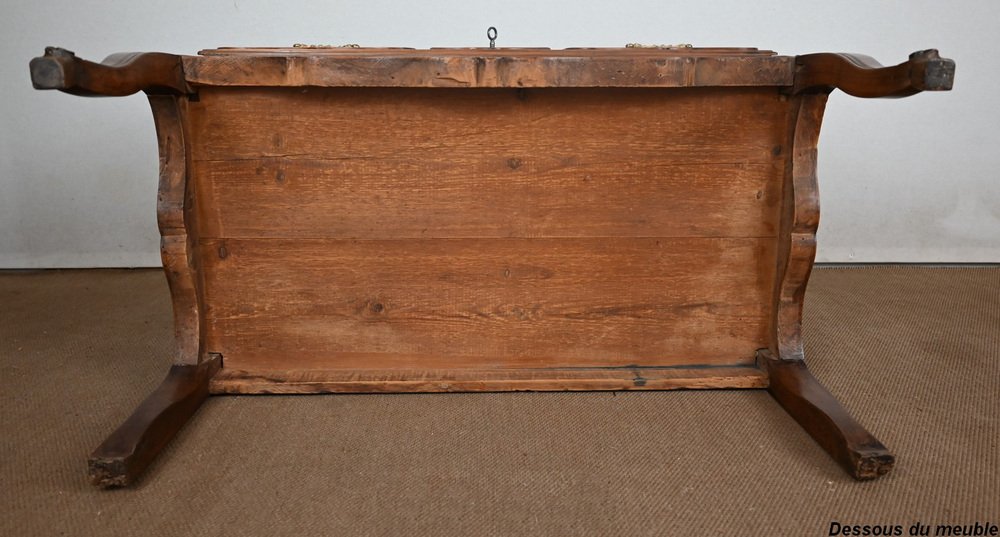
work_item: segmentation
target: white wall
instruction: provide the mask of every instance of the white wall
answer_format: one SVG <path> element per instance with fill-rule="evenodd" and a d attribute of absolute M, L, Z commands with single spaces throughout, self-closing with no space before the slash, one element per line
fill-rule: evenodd
<path fill-rule="evenodd" d="M 499 27 L 499 46 L 620 46 L 627 42 L 660 43 L 688 42 L 700 46 L 756 46 L 790 54 L 824 51 L 850 51 L 871 55 L 887 65 L 903 61 L 911 51 L 934 47 L 958 62 L 955 91 L 920 95 L 900 100 L 860 100 L 836 92 L 829 102 L 820 151 L 820 178 L 823 209 L 819 261 L 1000 262 L 1000 147 L 999 65 L 994 56 L 1000 42 L 1000 2 L 989 0 L 948 3 L 925 1 L 775 1 L 671 2 L 644 0 L 540 2 L 426 0 L 422 2 L 354 1 L 267 2 L 254 0 L 144 2 L 3 0 L 0 19 L 0 267 L 158 266 L 159 260 L 155 213 L 157 162 L 154 128 L 144 97 L 88 99 L 32 90 L 26 65 L 48 45 L 63 46 L 92 61 L 120 51 L 160 51 L 189 54 L 216 46 L 285 46 L 295 43 L 357 43 L 370 46 L 483 46 L 488 25 Z"/>

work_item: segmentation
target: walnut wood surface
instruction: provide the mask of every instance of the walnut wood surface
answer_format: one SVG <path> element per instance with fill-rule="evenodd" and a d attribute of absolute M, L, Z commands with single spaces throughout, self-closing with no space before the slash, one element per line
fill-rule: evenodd
<path fill-rule="evenodd" d="M 885 446 L 873 436 L 847 412 L 832 394 L 815 379 L 801 360 L 779 360 L 765 352 L 761 356 L 770 377 L 769 392 L 794 419 L 854 478 L 860 480 L 874 479 L 887 473 L 892 469 L 895 459 Z"/>
<path fill-rule="evenodd" d="M 198 365 L 174 365 L 160 386 L 139 405 L 130 417 L 93 452 L 89 459 L 89 471 L 92 482 L 96 485 L 104 487 L 117 487 L 130 485 L 139 476 L 201 405 L 209 393 L 209 381 L 221 366 L 221 359 L 217 356 Z"/>
<path fill-rule="evenodd" d="M 201 277 L 195 252 L 196 231 L 189 232 L 189 221 L 193 217 L 188 200 L 188 182 L 185 139 L 180 108 L 181 104 L 175 96 L 150 95 L 149 100 L 153 113 L 159 146 L 160 162 L 160 177 L 157 202 L 157 216 L 161 239 L 161 258 L 171 293 L 173 305 L 175 338 L 177 349 L 175 364 L 196 364 L 204 358 L 202 340 L 201 312 L 204 308 L 200 287 Z"/>
<path fill-rule="evenodd" d="M 801 323 L 805 292 L 813 265 L 816 249 L 816 234 L 819 222 L 819 201 L 816 171 L 818 138 L 827 97 L 825 93 L 798 97 L 792 104 L 797 108 L 792 127 L 792 143 L 789 166 L 783 181 L 783 193 L 784 199 L 780 233 L 778 237 L 778 266 L 773 313 L 774 317 L 771 350 L 781 359 L 800 360 L 804 358 L 801 330 Z"/>
<path fill-rule="evenodd" d="M 846 54 L 822 53 L 805 55 L 796 57 L 796 71 L 793 91 L 798 94 L 811 92 L 828 93 L 834 89 L 839 89 L 853 96 L 862 97 L 904 97 L 924 91 L 946 91 L 952 88 L 955 69 L 954 61 L 940 57 L 937 50 L 931 49 L 912 53 L 907 61 L 892 67 L 884 67 L 872 58 L 857 54 Z"/>
<path fill-rule="evenodd" d="M 546 369 L 533 368 L 517 369 L 402 369 L 380 370 L 361 369 L 345 370 L 286 370 L 249 372 L 227 367 L 212 379 L 210 387 L 211 393 L 230 394 L 380 393 L 421 392 L 549 391 L 584 390 L 644 390 L 766 388 L 767 372 L 753 366 L 729 367 L 703 367 L 651 368 L 647 367 Z"/>
<path fill-rule="evenodd" d="M 33 86 L 37 89 L 57 89 L 67 93 L 83 96 L 124 96 L 143 91 L 149 94 L 181 94 L 190 92 L 183 71 L 180 56 L 161 53 L 122 53 L 111 55 L 100 64 L 77 58 L 73 52 L 56 47 L 46 47 L 44 56 L 33 59 L 29 64 Z"/>

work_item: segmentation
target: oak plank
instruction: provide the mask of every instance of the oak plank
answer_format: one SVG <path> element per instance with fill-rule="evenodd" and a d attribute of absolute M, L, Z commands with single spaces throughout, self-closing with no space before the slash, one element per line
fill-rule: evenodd
<path fill-rule="evenodd" d="M 189 108 L 196 135 L 191 166 L 200 209 L 202 237 L 343 237 L 347 238 L 565 236 L 774 236 L 777 230 L 780 181 L 786 165 L 788 108 L 776 92 L 757 89 L 726 90 L 713 97 L 690 91 L 551 90 L 520 94 L 510 91 L 338 90 L 237 89 L 206 92 Z"/>
<path fill-rule="evenodd" d="M 272 157 L 368 161 L 408 158 L 421 162 L 455 149 L 457 153 L 444 159 L 475 173 L 488 156 L 497 155 L 526 162 L 544 155 L 564 159 L 601 159 L 612 162 L 645 161 L 756 163 L 774 162 L 784 140 L 788 105 L 774 88 L 641 89 L 546 89 L 530 90 L 484 89 L 479 90 L 399 88 L 202 88 L 198 102 L 190 102 L 193 160 L 258 159 Z"/>
<path fill-rule="evenodd" d="M 768 306 L 776 261 L 772 239 L 650 238 L 583 239 L 324 240 L 314 239 L 212 239 L 201 244 L 209 308 L 206 314 L 208 348 L 225 356 L 227 367 L 248 369 L 329 368 L 525 367 L 726 364 L 752 363 L 756 349 L 767 347 L 770 312 Z"/>
<path fill-rule="evenodd" d="M 201 236 L 208 238 L 420 238 L 650 236 L 767 237 L 776 235 L 780 187 L 781 161 L 761 163 L 709 163 L 698 165 L 672 161 L 636 161 L 583 156 L 571 160 L 549 155 L 517 159 L 485 150 L 473 167 L 444 158 L 462 152 L 458 147 L 428 153 L 426 161 L 405 158 L 328 160 L 272 159 L 198 162 L 198 196 L 203 202 Z M 463 152 L 471 156 L 476 150 L 470 146 Z"/>

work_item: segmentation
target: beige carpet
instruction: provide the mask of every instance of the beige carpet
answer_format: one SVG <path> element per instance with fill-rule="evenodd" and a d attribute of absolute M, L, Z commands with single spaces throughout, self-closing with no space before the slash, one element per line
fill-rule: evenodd
<path fill-rule="evenodd" d="M 998 268 L 881 268 L 817 269 L 806 300 L 806 352 L 814 373 L 898 456 L 895 472 L 875 482 L 857 483 L 848 478 L 764 391 L 215 397 L 209 400 L 134 490 L 98 491 L 87 484 L 84 458 L 160 382 L 171 359 L 171 317 L 166 283 L 160 271 L 61 271 L 0 274 L 0 458 L 1 535 L 297 535 L 828 535 L 831 522 L 866 524 L 969 524 L 1000 519 L 1000 272 Z"/>

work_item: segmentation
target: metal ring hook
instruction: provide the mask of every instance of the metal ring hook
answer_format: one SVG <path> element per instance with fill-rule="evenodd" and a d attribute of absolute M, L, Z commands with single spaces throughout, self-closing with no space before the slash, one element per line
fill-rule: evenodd
<path fill-rule="evenodd" d="M 491 26 L 487 31 L 487 36 L 489 40 L 489 48 L 494 50 L 495 46 L 495 41 L 497 37 L 498 33 L 496 28 Z"/>

